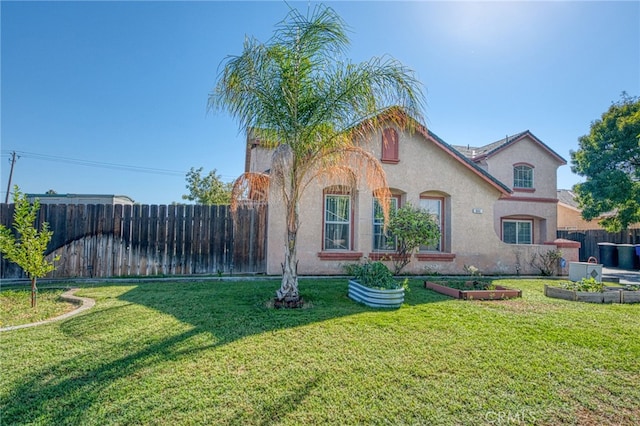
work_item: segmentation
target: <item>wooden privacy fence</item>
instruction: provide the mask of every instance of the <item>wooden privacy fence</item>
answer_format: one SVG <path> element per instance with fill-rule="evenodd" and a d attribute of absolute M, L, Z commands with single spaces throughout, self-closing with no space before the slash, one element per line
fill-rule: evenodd
<path fill-rule="evenodd" d="M 610 233 L 604 230 L 558 230 L 556 237 L 580 242 L 581 246 L 579 250 L 579 257 L 580 261 L 586 261 L 593 256 L 600 261 L 600 256 L 598 243 L 608 242 L 618 244 L 640 244 L 640 229 L 629 229 L 616 233 Z"/>
<path fill-rule="evenodd" d="M 42 204 L 37 221 L 38 230 L 43 221 L 48 222 L 54 234 L 46 252 L 49 257 L 60 255 L 56 270 L 46 277 L 53 278 L 140 276 L 239 273 L 266 273 L 266 230 L 267 206 L 239 207 L 235 213 L 227 206 L 179 205 L 51 205 Z M 0 278 L 17 278 L 25 276 L 21 269 L 3 258 L 0 263 Z M 10 228 L 13 218 L 14 204 L 0 204 L 0 223 Z"/>

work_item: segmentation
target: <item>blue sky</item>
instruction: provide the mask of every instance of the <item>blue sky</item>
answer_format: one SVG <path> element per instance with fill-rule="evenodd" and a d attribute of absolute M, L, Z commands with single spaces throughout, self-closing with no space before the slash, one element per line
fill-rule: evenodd
<path fill-rule="evenodd" d="M 227 55 L 240 54 L 245 34 L 266 41 L 289 10 L 285 2 L 233 2 L 211 1 L 189 2 L 1 2 L 1 194 L 4 201 L 9 173 L 9 152 L 19 151 L 12 182 L 26 192 L 127 194 L 137 202 L 159 204 L 180 202 L 185 190 L 185 173 L 192 167 L 215 168 L 229 182 L 244 171 L 244 135 L 230 116 L 206 112 L 207 96 L 215 84 L 219 65 Z M 388 54 L 412 68 L 424 85 L 427 101 L 425 125 L 452 145 L 483 145 L 527 129 L 570 162 L 570 150 L 579 148 L 577 140 L 624 90 L 631 95 L 640 95 L 640 2 L 325 2 L 340 14 L 351 29 L 350 59 L 357 62 Z M 580 180 L 566 165 L 558 171 L 558 187 L 569 188 Z M 288 2 L 302 11 L 318 2 Z"/>

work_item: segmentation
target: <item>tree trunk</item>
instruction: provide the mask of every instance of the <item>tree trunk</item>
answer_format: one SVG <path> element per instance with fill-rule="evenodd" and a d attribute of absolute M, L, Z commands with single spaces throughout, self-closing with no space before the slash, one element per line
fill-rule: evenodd
<path fill-rule="evenodd" d="M 297 265 L 297 256 L 296 252 L 298 221 L 298 214 L 296 202 L 291 201 L 287 211 L 287 225 L 284 261 L 282 265 L 283 273 L 282 281 L 280 289 L 276 291 L 276 296 L 279 301 L 292 302 L 298 302 L 300 299 L 298 288 Z"/>
<path fill-rule="evenodd" d="M 37 305 L 37 293 L 36 278 L 34 277 L 35 278 L 31 278 L 31 307 L 36 309 Z"/>
<path fill-rule="evenodd" d="M 296 235 L 288 235 L 288 239 L 285 250 L 285 257 L 283 265 L 283 275 L 280 289 L 276 292 L 276 296 L 279 301 L 293 302 L 297 302 L 299 299 L 297 269 L 297 260 L 295 245 Z"/>

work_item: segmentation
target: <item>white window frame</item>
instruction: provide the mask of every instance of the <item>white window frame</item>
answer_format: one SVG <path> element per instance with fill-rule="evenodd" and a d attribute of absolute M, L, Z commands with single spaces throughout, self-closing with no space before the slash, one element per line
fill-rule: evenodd
<path fill-rule="evenodd" d="M 445 235 L 444 228 L 444 216 L 445 200 L 443 197 L 433 196 L 421 196 L 420 201 L 420 208 L 421 208 L 431 213 L 434 217 L 439 227 L 440 233 L 440 240 L 434 245 L 420 247 L 420 252 L 443 252 Z M 434 210 L 431 205 L 433 202 L 437 202 L 437 211 L 432 211 Z"/>
<path fill-rule="evenodd" d="M 523 189 L 534 189 L 534 169 L 531 165 L 525 164 L 516 164 L 513 168 L 513 184 L 514 188 Z"/>
<path fill-rule="evenodd" d="M 326 193 L 324 197 L 324 205 L 323 246 L 323 250 L 327 251 L 344 250 L 351 250 L 352 226 L 351 196 L 347 194 Z M 334 212 L 329 210 L 329 202 L 332 198 L 348 202 L 347 203 L 346 209 L 347 217 L 339 217 L 339 212 Z M 337 232 L 339 226 L 346 226 L 346 236 L 344 232 Z"/>
<path fill-rule="evenodd" d="M 383 234 L 382 231 L 384 227 L 384 218 L 382 215 L 382 208 L 378 200 L 374 197 L 373 204 L 373 239 L 372 243 L 374 252 L 378 252 L 395 251 L 397 248 L 397 238 L 387 232 Z M 390 200 L 390 214 L 398 209 L 400 202 L 399 197 L 393 195 Z M 382 248 L 377 246 L 378 241 L 384 241 L 386 245 Z"/>
<path fill-rule="evenodd" d="M 502 241 L 508 244 L 524 244 L 529 245 L 533 244 L 533 220 L 515 219 L 502 219 Z M 515 242 L 505 241 L 505 224 L 515 224 Z M 529 224 L 528 237 L 528 242 L 522 242 L 523 238 L 520 237 L 521 230 L 519 224 Z"/>

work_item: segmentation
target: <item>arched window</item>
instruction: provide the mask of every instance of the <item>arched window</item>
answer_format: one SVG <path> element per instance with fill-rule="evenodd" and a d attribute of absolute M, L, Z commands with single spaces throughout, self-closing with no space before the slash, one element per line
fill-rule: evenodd
<path fill-rule="evenodd" d="M 381 161 L 384 163 L 390 163 L 394 164 L 399 162 L 399 139 L 398 134 L 396 130 L 392 128 L 385 128 L 382 133 L 382 144 L 381 153 L 382 151 Z"/>
<path fill-rule="evenodd" d="M 420 195 L 420 207 L 425 210 L 428 211 L 439 226 L 441 235 L 440 236 L 440 240 L 433 245 L 420 247 L 420 251 L 443 251 L 443 245 L 445 234 L 444 229 L 444 197 L 429 195 Z"/>
<path fill-rule="evenodd" d="M 384 230 L 384 219 L 382 206 L 378 200 L 374 197 L 373 204 L 373 251 L 395 251 L 397 247 L 397 238 Z M 401 195 L 393 194 L 390 199 L 390 211 L 391 213 L 397 210 L 400 206 Z"/>
<path fill-rule="evenodd" d="M 514 178 L 513 183 L 514 188 L 527 189 L 534 189 L 534 178 L 533 167 L 527 164 L 516 164 L 513 169 Z"/>
<path fill-rule="evenodd" d="M 324 224 L 323 229 L 324 236 L 323 241 L 323 250 L 351 250 L 352 246 L 352 203 L 350 191 L 342 189 L 338 187 L 334 187 L 324 190 L 324 213 L 323 220 Z"/>

